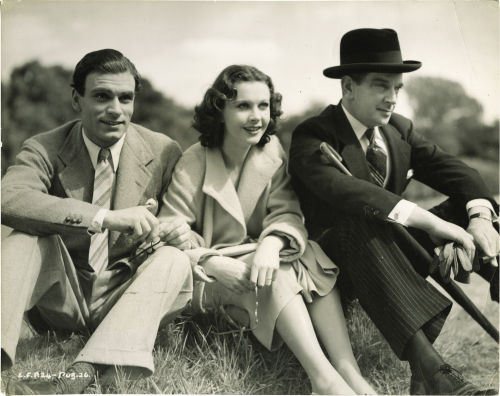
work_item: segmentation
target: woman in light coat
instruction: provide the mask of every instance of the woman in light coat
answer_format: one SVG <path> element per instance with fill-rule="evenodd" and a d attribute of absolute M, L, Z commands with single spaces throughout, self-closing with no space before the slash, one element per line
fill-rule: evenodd
<path fill-rule="evenodd" d="M 200 142 L 189 148 L 178 162 L 159 217 L 166 225 L 174 219 L 183 219 L 192 229 L 192 240 L 180 246 L 190 256 L 195 276 L 201 280 L 195 283 L 195 298 L 201 309 L 222 307 L 241 322 L 246 320 L 258 340 L 269 349 L 277 348 L 283 340 L 299 360 L 310 378 L 313 392 L 323 394 L 351 394 L 376 393 L 361 375 L 352 351 L 337 291 L 334 287 L 338 270 L 315 242 L 308 241 L 299 204 L 290 184 L 285 155 L 278 139 L 274 136 L 277 120 L 281 112 L 281 96 L 275 92 L 271 79 L 254 67 L 233 65 L 223 70 L 196 109 L 194 127 L 201 133 Z M 331 363 L 324 354 L 315 333 L 315 329 L 330 357 Z"/>

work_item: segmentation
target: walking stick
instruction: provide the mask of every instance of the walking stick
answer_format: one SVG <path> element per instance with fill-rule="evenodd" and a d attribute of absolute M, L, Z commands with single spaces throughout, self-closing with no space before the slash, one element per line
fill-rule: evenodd
<path fill-rule="evenodd" d="M 434 280 L 443 287 L 443 288 L 483 329 L 499 344 L 499 332 L 495 327 L 477 307 L 456 283 L 451 279 L 448 283 L 444 282 L 436 271 L 431 275 Z M 430 255 L 414 238 L 404 227 L 398 224 L 394 224 L 394 229 L 397 235 L 405 243 L 418 255 L 421 260 L 431 268 L 432 260 Z M 324 141 L 320 146 L 321 152 L 342 172 L 347 175 L 352 176 L 348 169 L 342 163 L 342 159 L 338 153 L 329 145 Z"/>

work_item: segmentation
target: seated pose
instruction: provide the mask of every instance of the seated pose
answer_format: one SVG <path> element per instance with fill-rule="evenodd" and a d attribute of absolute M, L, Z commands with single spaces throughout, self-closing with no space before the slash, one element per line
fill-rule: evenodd
<path fill-rule="evenodd" d="M 273 136 L 281 109 L 281 95 L 275 92 L 271 79 L 255 67 L 234 65 L 224 69 L 206 93 L 202 103 L 196 107 L 194 127 L 201 133 L 200 141 L 185 152 L 177 165 L 159 217 L 161 222 L 171 222 L 181 218 L 193 228 L 192 236 L 185 245 L 179 245 L 190 257 L 195 273 L 206 280 L 195 285 L 195 294 L 200 296 L 202 307 L 224 307 L 229 314 L 245 312 L 254 335 L 270 351 L 284 341 L 299 360 L 311 380 L 313 392 L 323 394 L 374 394 L 373 390 L 361 375 L 352 351 L 337 291 L 334 287 L 338 269 L 314 242 L 308 241 L 299 204 L 290 185 L 285 155 L 278 139 Z M 325 347 L 331 361 L 324 354 L 317 338 L 315 329 Z"/>
<path fill-rule="evenodd" d="M 396 355 L 410 364 L 411 374 L 410 394 L 499 394 L 496 389 L 480 388 L 469 382 L 455 369 L 446 363 L 432 344 L 439 334 L 451 307 L 451 302 L 425 279 L 430 271 L 419 250 L 425 247 L 431 254 L 436 246 L 453 241 L 472 258 L 476 245 L 479 255 L 487 256 L 487 261 L 482 263 L 479 273 L 491 282 L 491 297 L 498 302 L 498 269 L 495 263 L 499 250 L 499 237 L 492 223 L 498 212 L 498 207 L 478 173 L 418 134 L 410 120 L 394 112 L 399 92 L 403 86 L 403 74 L 417 70 L 422 64 L 417 61 L 403 61 L 397 34 L 393 29 L 358 29 L 345 33 L 340 43 L 341 64 L 324 69 L 324 76 L 340 80 L 343 96 L 337 105 L 329 105 L 322 113 L 303 122 L 294 130 L 290 150 L 290 174 L 306 218 L 306 226 L 311 236 L 340 267 L 342 272 L 341 287 L 347 286 L 384 336 Z M 450 199 L 428 211 L 401 197 L 411 177 L 447 195 Z M 406 226 L 420 243 L 409 246 L 397 231 L 401 225 Z M 327 145 L 341 157 L 337 164 L 321 149 Z"/>
<path fill-rule="evenodd" d="M 73 76 L 73 107 L 81 118 L 27 140 L 13 165 L 8 170 L 2 182 L 2 223 L 14 229 L 2 242 L 2 290 L 1 312 L 2 370 L 13 366 L 24 313 L 35 310 L 50 328 L 93 333 L 63 377 L 7 382 L 6 394 L 36 394 L 81 393 L 94 379 L 97 372 L 113 366 L 120 366 L 126 374 L 151 374 L 154 369 L 152 352 L 159 325 L 176 316 L 192 298 L 192 273 L 187 256 L 176 248 L 164 246 L 149 257 L 135 250 L 141 242 L 152 237 L 159 223 L 155 216 L 158 210 L 157 204 L 169 183 L 173 168 L 181 154 L 179 145 L 167 137 L 130 122 L 134 107 L 135 94 L 140 86 L 139 74 L 131 61 L 116 50 L 106 49 L 86 54 L 76 66 Z M 170 223 L 161 225 L 165 238 L 177 238 L 182 241 L 189 236 L 189 228 Z"/>

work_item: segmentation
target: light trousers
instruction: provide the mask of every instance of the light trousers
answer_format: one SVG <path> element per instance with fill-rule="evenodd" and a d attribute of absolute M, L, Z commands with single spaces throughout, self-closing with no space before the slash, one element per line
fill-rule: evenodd
<path fill-rule="evenodd" d="M 184 253 L 172 247 L 162 247 L 142 263 L 135 273 L 121 271 L 111 275 L 111 287 L 97 313 L 90 311 L 82 289 L 77 271 L 61 238 L 56 235 L 40 237 L 15 231 L 2 241 L 2 315 L 1 319 L 2 333 L 2 364 L 8 367 L 14 363 L 24 313 L 36 306 L 47 323 L 53 328 L 74 331 L 88 330 L 92 333 L 87 343 L 74 360 L 99 364 L 123 366 L 126 373 L 133 377 L 140 374 L 149 375 L 154 371 L 152 352 L 159 326 L 173 319 L 186 307 L 192 296 L 192 274 L 188 258 Z"/>

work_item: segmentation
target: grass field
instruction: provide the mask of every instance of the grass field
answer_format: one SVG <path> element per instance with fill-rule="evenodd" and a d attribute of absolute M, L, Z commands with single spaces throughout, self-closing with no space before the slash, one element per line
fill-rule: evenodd
<path fill-rule="evenodd" d="M 200 318 L 181 318 L 160 331 L 156 343 L 154 354 L 156 370 L 153 376 L 135 381 L 127 379 L 122 373 L 109 373 L 98 379 L 97 383 L 86 389 L 86 393 L 189 394 L 311 394 L 310 386 L 305 373 L 286 346 L 273 353 L 266 351 L 249 333 L 218 334 L 231 329 L 224 320 L 209 316 Z M 460 307 L 454 307 L 436 345 L 447 361 L 477 384 L 498 386 L 498 346 Z M 356 302 L 346 312 L 355 355 L 364 374 L 380 394 L 407 394 L 409 385 L 409 370 L 407 364 L 396 359 L 383 339 Z M 31 372 L 56 373 L 65 369 L 85 343 L 85 337 L 76 334 L 62 335 L 51 332 L 22 340 L 19 345 L 15 367 L 2 373 L 2 386 L 11 378 Z M 474 277 L 471 285 L 466 285 L 465 289 L 479 307 L 494 323 L 498 325 L 498 304 L 490 302 L 485 282 Z"/>

